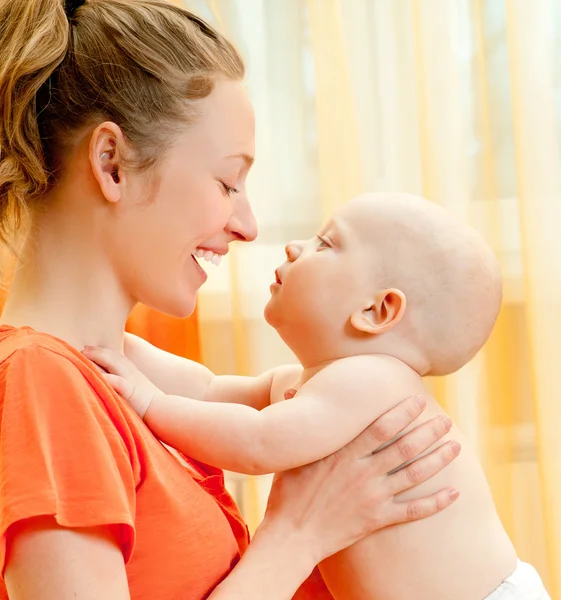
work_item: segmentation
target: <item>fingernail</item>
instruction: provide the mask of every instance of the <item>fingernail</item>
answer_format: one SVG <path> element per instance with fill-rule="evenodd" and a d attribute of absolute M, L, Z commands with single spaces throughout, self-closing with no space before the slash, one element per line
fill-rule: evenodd
<path fill-rule="evenodd" d="M 454 489 L 453 489 L 449 491 L 449 496 L 452 501 L 454 501 L 458 498 L 460 494 L 458 490 Z"/>
<path fill-rule="evenodd" d="M 426 401 L 424 397 L 422 396 L 417 396 L 415 399 L 416 404 L 420 407 L 423 408 L 426 406 Z"/>
<path fill-rule="evenodd" d="M 445 427 L 449 430 L 452 426 L 452 421 L 450 417 L 446 415 L 440 415 L 440 418 Z"/>
<path fill-rule="evenodd" d="M 455 457 L 456 456 L 460 453 L 461 447 L 461 445 L 457 442 L 453 441 L 449 443 L 453 453 Z"/>

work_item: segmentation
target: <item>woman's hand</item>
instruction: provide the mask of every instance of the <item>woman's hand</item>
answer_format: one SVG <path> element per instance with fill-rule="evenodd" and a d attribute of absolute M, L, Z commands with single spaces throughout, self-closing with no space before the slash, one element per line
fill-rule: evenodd
<path fill-rule="evenodd" d="M 395 473 L 390 473 L 427 450 L 451 429 L 450 419 L 436 418 L 421 425 L 385 448 L 380 448 L 413 423 L 425 408 L 424 400 L 411 397 L 386 413 L 344 448 L 332 455 L 315 463 L 279 474 L 275 478 L 266 514 L 243 558 L 210 596 L 209 600 L 256 600 L 264 598 L 286 600 L 291 598 L 316 565 L 326 558 L 378 530 L 393 524 L 425 518 L 445 509 L 459 496 L 456 490 L 444 489 L 429 497 L 401 503 L 395 500 L 396 495 L 428 479 L 449 464 L 459 452 L 459 445 L 453 442 L 446 443 L 427 455 Z"/>
<path fill-rule="evenodd" d="M 425 481 L 443 469 L 459 454 L 460 444 L 448 441 L 429 454 L 393 474 L 391 472 L 423 453 L 448 432 L 452 424 L 448 417 L 437 417 L 419 426 L 382 450 L 378 449 L 414 422 L 427 405 L 422 398 L 410 398 L 384 414 L 347 446 L 330 456 L 315 463 L 276 475 L 262 528 L 284 531 L 285 535 L 298 531 L 306 552 L 309 547 L 316 563 L 358 541 L 364 537 L 387 526 L 428 517 L 444 509 L 454 502 L 460 494 L 452 488 L 443 489 L 429 497 L 397 503 L 394 496 Z"/>

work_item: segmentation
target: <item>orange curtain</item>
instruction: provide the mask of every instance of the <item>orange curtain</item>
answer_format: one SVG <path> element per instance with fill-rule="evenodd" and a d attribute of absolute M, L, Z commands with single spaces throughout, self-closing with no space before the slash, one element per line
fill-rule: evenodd
<path fill-rule="evenodd" d="M 201 358 L 200 342 L 198 321 L 196 312 L 187 319 L 177 319 L 157 312 L 143 305 L 139 304 L 133 311 L 127 324 L 127 331 L 143 338 L 154 345 L 166 351 L 200 362 Z"/>

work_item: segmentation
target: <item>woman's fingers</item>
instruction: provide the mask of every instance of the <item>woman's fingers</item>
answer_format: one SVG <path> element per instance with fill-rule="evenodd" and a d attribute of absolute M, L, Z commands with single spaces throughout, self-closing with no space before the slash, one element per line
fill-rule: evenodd
<path fill-rule="evenodd" d="M 388 476 L 391 483 L 391 492 L 396 495 L 420 484 L 426 481 L 438 473 L 448 465 L 459 455 L 461 448 L 460 444 L 455 441 L 450 441 L 442 445 L 427 455 L 411 463 L 407 466 L 393 474 Z"/>
<path fill-rule="evenodd" d="M 458 499 L 460 493 L 453 488 L 444 488 L 429 496 L 422 498 L 401 502 L 395 502 L 390 504 L 387 511 L 382 520 L 382 527 L 419 520 L 432 516 L 445 509 Z"/>
<path fill-rule="evenodd" d="M 377 466 L 382 469 L 381 473 L 389 473 L 403 465 L 415 459 L 441 439 L 445 435 L 449 432 L 452 426 L 452 421 L 447 415 L 440 415 L 420 425 L 388 446 L 376 453 L 378 459 Z"/>
<path fill-rule="evenodd" d="M 350 443 L 340 451 L 346 454 L 349 453 L 357 457 L 362 457 L 370 455 L 378 448 L 393 438 L 410 425 L 416 420 L 426 407 L 426 401 L 420 396 L 406 399 L 382 415 Z M 402 461 L 394 466 L 396 467 L 406 461 Z"/>

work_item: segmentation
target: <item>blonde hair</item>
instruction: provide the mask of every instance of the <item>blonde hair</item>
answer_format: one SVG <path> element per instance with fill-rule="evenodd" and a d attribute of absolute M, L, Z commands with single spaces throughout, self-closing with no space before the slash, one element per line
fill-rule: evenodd
<path fill-rule="evenodd" d="M 196 101 L 211 94 L 216 75 L 239 81 L 244 75 L 243 61 L 230 43 L 198 17 L 163 0 L 92 0 L 79 7 L 71 17 L 66 14 L 63 0 L 0 0 L 0 179 L 0 242 L 10 244 L 36 199 L 44 195 L 59 179 L 65 158 L 74 143 L 76 134 L 83 127 L 107 120 L 117 123 L 136 152 L 131 165 L 141 170 L 150 168 L 173 142 L 179 123 L 190 124 L 196 117 Z"/>

